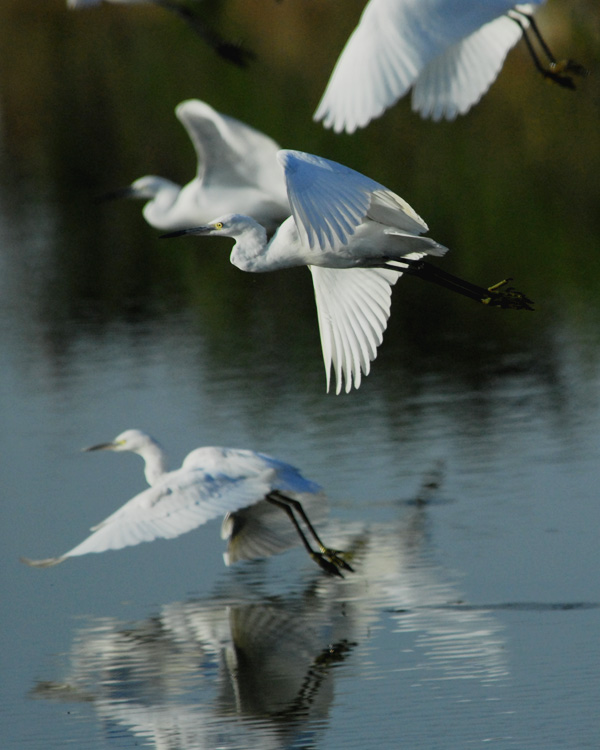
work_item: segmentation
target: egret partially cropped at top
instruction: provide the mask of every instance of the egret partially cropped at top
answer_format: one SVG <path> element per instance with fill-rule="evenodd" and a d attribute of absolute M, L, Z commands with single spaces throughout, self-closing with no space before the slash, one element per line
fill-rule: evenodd
<path fill-rule="evenodd" d="M 205 17 L 207 13 L 205 8 L 200 9 L 200 14 L 193 9 L 193 3 L 180 2 L 179 0 L 67 0 L 67 8 L 76 9 L 100 5 L 104 3 L 123 5 L 155 5 L 172 13 L 181 19 L 210 47 L 223 59 L 240 67 L 246 67 L 255 57 L 254 53 L 245 49 L 239 44 L 226 40 L 206 22 Z"/>
<path fill-rule="evenodd" d="M 199 100 L 186 100 L 176 107 L 176 115 L 187 131 L 197 155 L 197 172 L 195 178 L 183 187 L 163 177 L 149 175 L 139 178 L 129 186 L 109 193 L 104 198 L 135 198 L 147 201 L 143 209 L 144 218 L 154 229 L 173 230 L 206 222 L 223 213 L 238 211 L 253 216 L 271 232 L 290 214 L 284 178 L 276 158 L 280 146 L 269 137 L 236 119 L 219 113 L 206 103 Z"/>
<path fill-rule="evenodd" d="M 231 237 L 235 242 L 230 259 L 235 266 L 247 272 L 264 272 L 306 265 L 312 274 L 327 382 L 329 391 L 331 368 L 335 371 L 336 393 L 360 387 L 362 374 L 368 375 L 371 361 L 375 359 L 390 314 L 391 288 L 403 273 L 418 276 L 487 305 L 515 309 L 530 309 L 531 300 L 507 285 L 507 280 L 485 289 L 444 272 L 423 260 L 425 255 L 442 256 L 448 248 L 421 234 L 428 230 L 427 224 L 401 197 L 379 183 L 341 164 L 299 151 L 283 150 L 277 155 L 284 171 L 292 215 L 285 220 L 268 243 L 266 229 L 253 218 L 239 214 L 224 215 L 204 225 L 174 232 L 162 236 L 203 235 Z"/>
<path fill-rule="evenodd" d="M 337 132 L 352 132 L 367 125 L 412 90 L 412 109 L 424 118 L 453 120 L 458 114 L 465 114 L 487 91 L 498 75 L 509 51 L 523 36 L 536 67 L 545 78 L 568 88 L 574 88 L 573 75 L 585 75 L 586 69 L 570 60 L 557 62 L 541 34 L 531 14 L 544 0 L 516 5 L 509 0 L 369 0 L 356 27 L 342 50 L 314 116 L 316 120 Z"/>
<path fill-rule="evenodd" d="M 341 554 L 323 544 L 303 508 L 302 500 L 323 500 L 322 489 L 315 483 L 303 477 L 295 467 L 270 456 L 249 450 L 218 447 L 204 447 L 193 450 L 185 458 L 180 469 L 168 471 L 165 451 L 154 438 L 139 430 L 131 429 L 120 434 L 113 441 L 96 445 L 84 450 L 129 451 L 140 455 L 145 463 L 145 476 L 150 487 L 132 498 L 120 508 L 91 529 L 92 534 L 79 544 L 61 556 L 36 560 L 21 558 L 24 563 L 34 567 L 50 567 L 76 556 L 119 549 L 160 538 L 175 538 L 217 517 L 224 516 L 221 537 L 228 540 L 227 563 L 271 554 L 292 546 L 287 533 L 279 541 L 269 527 L 268 505 L 287 515 L 294 531 L 310 555 L 326 572 L 341 576 L 341 570 L 353 570 Z M 301 521 L 318 549 L 313 548 L 301 526 Z"/>

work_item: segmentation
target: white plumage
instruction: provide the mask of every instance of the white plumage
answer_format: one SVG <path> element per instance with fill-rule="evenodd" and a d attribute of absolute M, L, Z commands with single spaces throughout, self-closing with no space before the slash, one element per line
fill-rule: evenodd
<path fill-rule="evenodd" d="M 219 113 L 206 103 L 199 100 L 186 100 L 176 107 L 176 115 L 187 131 L 197 155 L 197 172 L 195 177 L 183 187 L 163 177 L 147 175 L 134 181 L 131 185 L 108 194 L 108 198 L 130 197 L 147 200 L 143 210 L 144 217 L 151 226 L 163 230 L 175 230 L 208 221 L 218 215 L 235 211 L 251 215 L 271 231 L 290 214 L 284 178 L 276 158 L 280 146 L 269 137 L 236 119 Z"/>
<path fill-rule="evenodd" d="M 507 54 L 529 27 L 531 14 L 544 0 L 517 5 L 509 0 L 370 0 L 338 59 L 314 116 L 328 128 L 351 133 L 378 117 L 412 89 L 412 110 L 434 120 L 451 119 L 467 112 L 487 91 L 499 73 Z M 541 72 L 562 85 L 572 87 L 572 80 L 560 71 L 553 58 L 549 58 L 549 69 Z M 579 75 L 582 71 L 578 65 L 568 69 Z M 543 45 L 544 54 L 548 56 L 549 50 Z"/>
<path fill-rule="evenodd" d="M 333 368 L 336 393 L 360 387 L 362 375 L 369 374 L 371 360 L 375 359 L 390 314 L 391 288 L 403 272 L 418 275 L 486 304 L 509 307 L 527 307 L 528 300 L 518 293 L 491 291 L 468 283 L 425 264 L 421 259 L 426 255 L 442 256 L 448 249 L 431 239 L 420 235 L 429 229 L 422 218 L 399 196 L 381 184 L 347 167 L 317 156 L 284 149 L 277 154 L 284 171 L 292 215 L 284 221 L 268 243 L 265 228 L 253 218 L 238 213 L 221 216 L 206 225 L 170 233 L 164 236 L 197 235 L 228 236 L 236 240 L 230 259 L 235 266 L 247 272 L 264 272 L 305 265 L 309 267 L 313 280 L 328 391 Z"/>
<path fill-rule="evenodd" d="M 180 469 L 167 472 L 165 452 L 153 438 L 139 430 L 127 430 L 112 441 L 94 446 L 86 450 L 132 451 L 145 460 L 145 474 L 150 487 L 137 495 L 101 522 L 91 528 L 92 535 L 61 556 L 38 560 L 22 558 L 23 562 L 35 567 L 53 566 L 71 557 L 119 549 L 160 538 L 175 538 L 217 517 L 224 516 L 222 537 L 229 540 L 228 562 L 281 551 L 301 539 L 281 509 L 270 504 L 265 498 L 274 497 L 278 505 L 284 499 L 312 501 L 315 506 L 324 502 L 323 492 L 317 484 L 304 478 L 296 468 L 271 456 L 249 450 L 217 447 L 197 448 L 187 455 Z M 329 572 L 339 565 L 348 569 L 332 552 L 321 545 L 320 552 L 311 553 L 318 563 Z"/>

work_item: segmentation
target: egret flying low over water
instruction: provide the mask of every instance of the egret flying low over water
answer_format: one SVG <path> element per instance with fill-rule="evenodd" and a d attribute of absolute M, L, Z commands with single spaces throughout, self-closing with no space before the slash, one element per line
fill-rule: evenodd
<path fill-rule="evenodd" d="M 238 535 L 254 534 L 256 538 L 242 540 L 243 550 L 234 549 L 233 558 L 226 555 L 226 561 L 261 556 L 285 548 L 269 538 L 268 532 L 260 529 L 265 522 L 264 502 L 272 504 L 286 513 L 309 554 L 326 572 L 342 576 L 340 569 L 353 570 L 340 554 L 324 546 L 305 513 L 299 498 L 323 498 L 319 485 L 304 478 L 296 468 L 275 458 L 248 450 L 217 447 L 203 447 L 194 450 L 186 456 L 180 469 L 168 472 L 165 452 L 156 440 L 140 430 L 134 429 L 123 432 L 112 441 L 93 446 L 85 450 L 131 451 L 141 456 L 145 463 L 145 476 L 150 487 L 134 497 L 119 509 L 91 529 L 93 533 L 77 546 L 60 556 L 37 560 L 21 558 L 23 562 L 34 567 L 48 567 L 58 564 L 71 557 L 117 549 L 160 538 L 174 538 L 224 514 L 222 537 L 229 540 L 229 548 L 235 547 Z M 300 520 L 304 522 L 310 535 L 319 547 L 318 551 L 313 549 L 300 525 Z M 252 519 L 252 510 L 257 508 L 257 519 Z M 243 528 L 250 523 L 250 533 Z"/>
<path fill-rule="evenodd" d="M 285 219 L 269 243 L 264 227 L 252 218 L 238 214 L 229 214 L 215 219 L 206 225 L 173 232 L 162 236 L 202 235 L 225 236 L 236 240 L 230 259 L 235 266 L 247 272 L 264 272 L 305 265 L 309 267 L 313 280 L 328 390 L 332 366 L 336 377 L 336 393 L 340 393 L 344 381 L 346 393 L 360 386 L 362 374 L 368 375 L 371 361 L 375 359 L 390 314 L 391 288 L 403 273 L 415 275 L 488 305 L 516 309 L 530 309 L 531 300 L 512 288 L 503 288 L 508 280 L 487 289 L 472 284 L 442 271 L 422 260 L 425 255 L 442 256 L 448 249 L 431 239 L 421 235 L 429 229 L 422 218 L 399 196 L 375 181 L 347 167 L 320 157 L 296 151 L 281 150 L 278 158 L 284 170 L 292 216 Z"/>
<path fill-rule="evenodd" d="M 187 100 L 177 106 L 175 112 L 188 133 L 197 154 L 197 173 L 194 179 L 183 187 L 163 177 L 149 175 L 139 178 L 131 185 L 108 194 L 104 198 L 136 198 L 148 200 L 142 211 L 146 221 L 156 229 L 169 230 L 189 227 L 195 224 L 206 222 L 223 213 L 238 211 L 252 215 L 271 232 L 290 214 L 284 178 L 276 158 L 280 146 L 266 135 L 235 119 L 219 113 L 206 103 L 199 100 Z"/>
<path fill-rule="evenodd" d="M 222 58 L 240 67 L 246 67 L 255 57 L 254 53 L 243 48 L 238 44 L 226 41 L 220 34 L 210 27 L 202 17 L 194 12 L 191 5 L 173 0 L 67 0 L 67 7 L 73 9 L 96 6 L 105 2 L 122 5 L 156 5 L 174 14 L 181 19 L 210 47 Z"/>
<path fill-rule="evenodd" d="M 426 118 L 452 120 L 459 114 L 465 114 L 487 91 L 498 75 L 509 51 L 523 35 L 537 69 L 548 79 L 568 88 L 575 88 L 571 74 L 582 75 L 587 71 L 573 61 L 557 62 L 542 37 L 532 16 L 535 7 L 545 0 L 517 5 L 507 0 L 369 0 L 357 26 L 349 38 L 335 66 L 314 118 L 335 131 L 351 133 L 378 117 L 412 89 L 412 109 Z M 534 37 L 548 61 L 548 67 L 544 66 L 535 50 Z"/>

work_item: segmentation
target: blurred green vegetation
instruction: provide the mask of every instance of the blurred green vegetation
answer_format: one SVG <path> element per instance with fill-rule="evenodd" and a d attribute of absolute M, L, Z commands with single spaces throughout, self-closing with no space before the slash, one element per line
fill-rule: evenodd
<path fill-rule="evenodd" d="M 417 363 L 439 361 L 451 367 L 459 341 L 464 358 L 474 346 L 479 357 L 531 347 L 533 362 L 547 346 L 553 326 L 563 320 L 587 325 L 598 317 L 600 276 L 600 74 L 600 7 L 595 0 L 552 0 L 538 14 L 540 26 L 558 57 L 570 56 L 592 70 L 573 93 L 541 80 L 521 43 L 512 51 L 497 82 L 476 108 L 453 123 L 430 123 L 411 113 L 407 98 L 364 130 L 351 136 L 332 134 L 310 120 L 338 54 L 363 9 L 363 0 L 262 0 L 201 3 L 211 23 L 226 39 L 239 40 L 258 57 L 246 71 L 230 66 L 205 46 L 185 25 L 159 8 L 110 5 L 68 12 L 65 0 L 4 0 L 0 7 L 0 213 L 9 218 L 10 254 L 31 256 L 17 294 L 37 296 L 39 316 L 61 337 L 81 335 L 81 321 L 147 320 L 192 309 L 201 331 L 229 356 L 252 340 L 265 340 L 265 357 L 285 348 L 298 366 L 308 346 L 318 353 L 318 335 L 309 274 L 303 269 L 260 277 L 241 274 L 227 263 L 231 242 L 185 241 L 161 242 L 142 218 L 139 203 L 97 204 L 96 196 L 151 172 L 185 183 L 195 174 L 195 153 L 173 112 L 177 102 L 195 97 L 264 131 L 285 146 L 320 154 L 356 168 L 403 195 L 428 222 L 432 237 L 452 248 L 442 267 L 486 286 L 508 275 L 536 302 L 536 313 L 516 313 L 480 308 L 469 301 L 409 278 L 396 286 L 386 357 Z M 32 252 L 32 236 L 43 232 L 43 251 Z M 39 263 L 46 272 L 30 274 Z"/>

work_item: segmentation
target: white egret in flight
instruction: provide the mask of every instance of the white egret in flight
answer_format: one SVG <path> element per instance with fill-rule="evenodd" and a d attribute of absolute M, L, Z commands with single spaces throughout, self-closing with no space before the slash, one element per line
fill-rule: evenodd
<path fill-rule="evenodd" d="M 321 487 L 304 478 L 296 468 L 275 458 L 249 450 L 217 447 L 203 447 L 194 450 L 186 456 L 180 469 L 168 472 L 165 451 L 152 437 L 137 429 L 124 431 L 111 442 L 93 446 L 85 450 L 131 451 L 141 456 L 145 463 L 145 475 L 150 487 L 132 498 L 120 508 L 91 529 L 92 534 L 74 548 L 60 556 L 37 560 L 21 558 L 23 562 L 34 567 L 48 567 L 58 564 L 71 557 L 117 549 L 160 538 L 175 538 L 215 518 L 225 515 L 221 536 L 229 540 L 230 549 L 236 542 L 236 534 L 244 532 L 245 523 L 250 523 L 250 534 L 259 532 L 257 540 L 244 540 L 244 553 L 236 549 L 233 559 L 261 556 L 272 548 L 279 552 L 277 543 L 272 544 L 259 528 L 266 523 L 263 502 L 276 506 L 287 514 L 308 553 L 326 572 L 342 576 L 340 569 L 352 570 L 339 553 L 324 546 L 305 513 L 299 498 L 323 498 Z M 300 525 L 301 520 L 320 549 L 313 550 Z M 252 508 L 257 508 L 259 518 L 252 524 Z M 236 518 L 236 511 L 242 512 L 240 518 Z"/>
<path fill-rule="evenodd" d="M 210 47 L 222 58 L 240 67 L 246 67 L 255 57 L 254 53 L 244 49 L 238 44 L 226 41 L 222 36 L 208 25 L 204 19 L 193 11 L 191 5 L 173 0 L 67 0 L 67 7 L 73 9 L 96 6 L 105 2 L 122 5 L 156 5 L 174 14 L 183 20 Z"/>
<path fill-rule="evenodd" d="M 314 118 L 335 131 L 351 133 L 378 117 L 412 89 L 412 109 L 426 118 L 452 120 L 459 114 L 465 114 L 486 92 L 498 75 L 509 51 L 523 35 L 537 68 L 548 79 L 568 88 L 575 88 L 571 74 L 583 75 L 587 71 L 572 61 L 557 63 L 540 33 L 532 15 L 535 6 L 541 4 L 543 0 L 517 5 L 509 0 L 369 0 L 357 26 L 349 38 L 335 66 Z M 535 39 L 549 63 L 544 66 L 534 48 Z"/>
<path fill-rule="evenodd" d="M 238 211 L 252 215 L 271 232 L 290 214 L 284 177 L 275 158 L 280 146 L 266 135 L 235 119 L 219 113 L 206 103 L 199 100 L 187 100 L 177 106 L 175 112 L 188 133 L 197 154 L 197 173 L 194 179 L 183 187 L 163 177 L 149 175 L 139 178 L 129 186 L 109 193 L 104 198 L 132 197 L 148 200 L 143 209 L 144 218 L 152 227 L 164 230 L 174 230 L 205 222 L 223 213 Z"/>
<path fill-rule="evenodd" d="M 530 310 L 530 300 L 512 288 L 502 289 L 509 279 L 486 289 L 457 278 L 425 262 L 422 258 L 427 255 L 442 256 L 448 249 L 429 238 L 420 236 L 428 230 L 426 223 L 402 198 L 375 181 L 347 167 L 320 157 L 284 149 L 277 156 L 284 170 L 292 216 L 285 219 L 269 243 L 265 228 L 252 218 L 238 214 L 229 214 L 215 219 L 206 225 L 173 232 L 162 236 L 201 235 L 226 236 L 236 240 L 229 260 L 243 271 L 264 272 L 304 265 L 308 265 L 313 280 L 328 390 L 332 366 L 336 377 L 336 394 L 341 392 L 344 380 L 346 393 L 360 386 L 362 374 L 368 375 L 371 361 L 375 359 L 390 314 L 391 288 L 403 273 L 416 275 L 487 305 Z"/>

